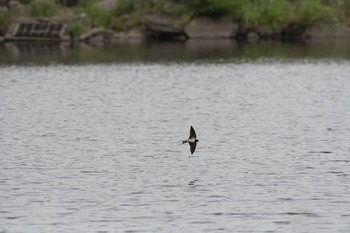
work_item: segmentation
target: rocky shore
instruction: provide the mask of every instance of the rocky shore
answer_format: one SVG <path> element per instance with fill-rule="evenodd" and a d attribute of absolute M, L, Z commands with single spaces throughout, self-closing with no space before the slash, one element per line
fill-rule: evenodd
<path fill-rule="evenodd" d="M 319 20 L 302 28 L 294 29 L 292 25 L 288 24 L 277 30 L 267 30 L 262 27 L 257 26 L 248 28 L 244 27 L 238 22 L 234 22 L 230 17 L 222 16 L 196 16 L 184 21 L 175 15 L 171 14 L 171 10 L 160 12 L 142 12 L 139 17 L 139 22 L 131 26 L 122 29 L 107 28 L 99 27 L 93 24 L 83 30 L 79 33 L 74 33 L 72 28 L 78 23 L 87 19 L 89 16 L 83 13 L 77 13 L 69 9 L 76 4 L 77 0 L 62 0 L 55 2 L 62 8 L 68 9 L 59 14 L 46 17 L 33 17 L 31 13 L 30 0 L 0 0 L 0 16 L 8 15 L 9 20 L 4 20 L 0 26 L 0 41 L 62 41 L 96 43 L 113 43 L 119 41 L 135 39 L 144 39 L 150 37 L 156 37 L 165 40 L 211 39 L 233 39 L 240 40 L 257 41 L 261 39 L 312 39 L 339 38 L 350 39 L 350 28 L 340 24 L 327 20 Z M 94 6 L 99 12 L 107 11 L 118 6 L 118 0 L 102 0 L 97 2 Z M 132 16 L 128 14 L 118 16 L 118 22 L 127 22 Z M 174 7 L 177 1 L 169 1 L 167 3 L 168 8 Z"/>

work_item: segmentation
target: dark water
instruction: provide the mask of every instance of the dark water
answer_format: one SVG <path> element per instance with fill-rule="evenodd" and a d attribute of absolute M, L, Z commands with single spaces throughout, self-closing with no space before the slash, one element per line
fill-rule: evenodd
<path fill-rule="evenodd" d="M 260 59 L 219 62 L 203 61 L 196 63 L 185 62 L 145 63 L 138 60 L 134 63 L 63 64 L 39 65 L 46 62 L 37 57 L 33 65 L 2 64 L 0 71 L 0 232 L 256 232 L 350 232 L 350 145 L 350 62 L 344 59 Z M 181 145 L 181 140 L 188 138 L 190 124 L 196 129 L 199 140 L 196 152 L 191 157 L 188 145 Z M 27 62 L 25 56 L 15 62 Z M 90 63 L 89 57 L 81 63 Z M 63 58 L 54 58 L 56 62 Z"/>
<path fill-rule="evenodd" d="M 350 59 L 350 43 L 346 40 L 329 40 L 307 41 L 263 41 L 256 43 L 237 42 L 232 40 L 201 40 L 175 41 L 162 42 L 158 41 L 136 41 L 132 40 L 127 42 L 122 42 L 111 45 L 97 45 L 58 43 L 6 43 L 0 44 L 0 64 L 78 64 L 112 63 L 157 62 L 197 62 L 198 60 L 210 62 L 217 62 L 246 59 L 253 60 L 262 58 L 285 59 Z"/>

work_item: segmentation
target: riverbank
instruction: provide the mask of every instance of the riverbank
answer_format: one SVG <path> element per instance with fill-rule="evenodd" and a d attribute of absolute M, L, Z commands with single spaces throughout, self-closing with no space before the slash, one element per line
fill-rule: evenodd
<path fill-rule="evenodd" d="M 209 39 L 230 39 L 256 41 L 263 39 L 296 39 L 341 38 L 350 39 L 349 21 L 350 17 L 350 3 L 344 0 L 334 1 L 312 0 L 299 1 L 294 0 L 242 1 L 203 1 L 163 0 L 153 1 L 137 0 L 133 1 L 123 0 L 32 0 L 0 0 L 0 41 L 61 41 L 99 43 L 113 43 L 120 40 L 143 39 L 150 37 L 155 37 L 165 40 Z"/>

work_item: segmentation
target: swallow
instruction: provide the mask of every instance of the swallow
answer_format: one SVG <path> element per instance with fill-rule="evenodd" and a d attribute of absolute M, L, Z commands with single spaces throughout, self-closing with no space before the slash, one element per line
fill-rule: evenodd
<path fill-rule="evenodd" d="M 182 143 L 182 144 L 187 143 L 189 143 L 190 147 L 191 154 L 193 154 L 196 148 L 197 142 L 200 141 L 195 138 L 197 137 L 194 129 L 191 125 L 190 131 L 190 135 L 188 139 L 187 140 L 183 140 Z"/>

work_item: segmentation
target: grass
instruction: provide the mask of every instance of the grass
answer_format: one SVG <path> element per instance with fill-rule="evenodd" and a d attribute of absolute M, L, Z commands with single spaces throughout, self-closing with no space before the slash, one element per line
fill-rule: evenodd
<path fill-rule="evenodd" d="M 35 0 L 30 3 L 31 15 L 35 17 L 48 17 L 56 14 L 58 6 L 55 2 L 54 0 Z"/>

